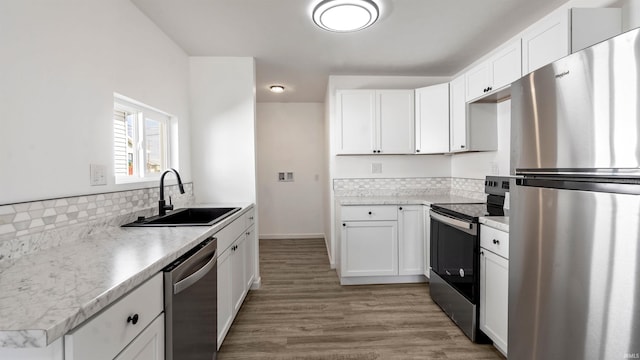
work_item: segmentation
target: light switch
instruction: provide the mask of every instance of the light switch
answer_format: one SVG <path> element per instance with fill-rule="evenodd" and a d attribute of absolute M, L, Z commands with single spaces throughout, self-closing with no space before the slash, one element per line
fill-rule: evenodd
<path fill-rule="evenodd" d="M 107 184 L 106 179 L 106 170 L 104 165 L 96 164 L 90 164 L 90 185 L 93 186 L 105 185 Z"/>

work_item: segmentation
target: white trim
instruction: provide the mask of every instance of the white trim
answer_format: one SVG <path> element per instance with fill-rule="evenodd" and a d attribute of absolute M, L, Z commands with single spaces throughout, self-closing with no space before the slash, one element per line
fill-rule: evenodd
<path fill-rule="evenodd" d="M 325 239 L 324 234 L 320 233 L 310 234 L 260 234 L 259 237 L 260 240 L 289 239 Z"/>
<path fill-rule="evenodd" d="M 254 279 L 253 283 L 251 285 L 250 290 L 258 290 L 261 286 L 261 277 L 256 278 L 258 279 Z"/>
<path fill-rule="evenodd" d="M 403 276 L 374 276 L 352 277 L 340 277 L 340 285 L 356 285 L 379 284 L 386 284 L 409 283 L 424 283 L 429 282 L 424 275 L 407 275 Z"/>

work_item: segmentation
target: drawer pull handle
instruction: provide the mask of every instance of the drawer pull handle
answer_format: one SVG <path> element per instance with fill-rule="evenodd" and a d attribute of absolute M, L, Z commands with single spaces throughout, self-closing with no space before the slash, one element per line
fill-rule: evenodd
<path fill-rule="evenodd" d="M 372 215 L 372 212 L 370 211 L 367 213 L 370 215 Z"/>
<path fill-rule="evenodd" d="M 254 220 L 254 217 L 252 216 L 248 218 L 250 219 L 248 220 Z"/>
<path fill-rule="evenodd" d="M 499 240 L 495 239 L 493 239 L 493 244 L 497 244 L 495 245 L 499 244 Z"/>
<path fill-rule="evenodd" d="M 127 323 L 132 323 L 133 325 L 137 324 L 137 323 L 139 319 L 139 315 L 137 314 L 132 315 L 134 316 L 129 316 L 127 319 Z"/>

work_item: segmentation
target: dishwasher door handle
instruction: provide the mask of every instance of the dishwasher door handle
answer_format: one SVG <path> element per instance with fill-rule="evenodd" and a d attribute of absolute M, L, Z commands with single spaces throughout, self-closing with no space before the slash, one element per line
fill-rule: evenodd
<path fill-rule="evenodd" d="M 185 290 L 197 282 L 210 272 L 214 267 L 217 263 L 217 259 L 216 252 L 214 252 L 210 260 L 201 268 L 186 278 L 178 282 L 173 285 L 173 290 L 174 296 Z"/>

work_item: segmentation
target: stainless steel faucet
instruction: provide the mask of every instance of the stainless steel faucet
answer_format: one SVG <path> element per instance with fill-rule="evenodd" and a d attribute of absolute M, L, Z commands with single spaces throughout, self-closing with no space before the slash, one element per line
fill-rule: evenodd
<path fill-rule="evenodd" d="M 176 175 L 178 183 L 179 190 L 181 194 L 185 193 L 182 181 L 178 172 L 174 169 L 168 169 L 163 172 L 160 178 L 160 182 L 159 205 L 159 216 L 166 215 L 166 210 L 173 210 L 173 206 L 171 203 L 171 199 L 169 196 L 169 205 L 166 205 L 164 198 L 164 178 L 166 174 L 172 172 Z"/>

